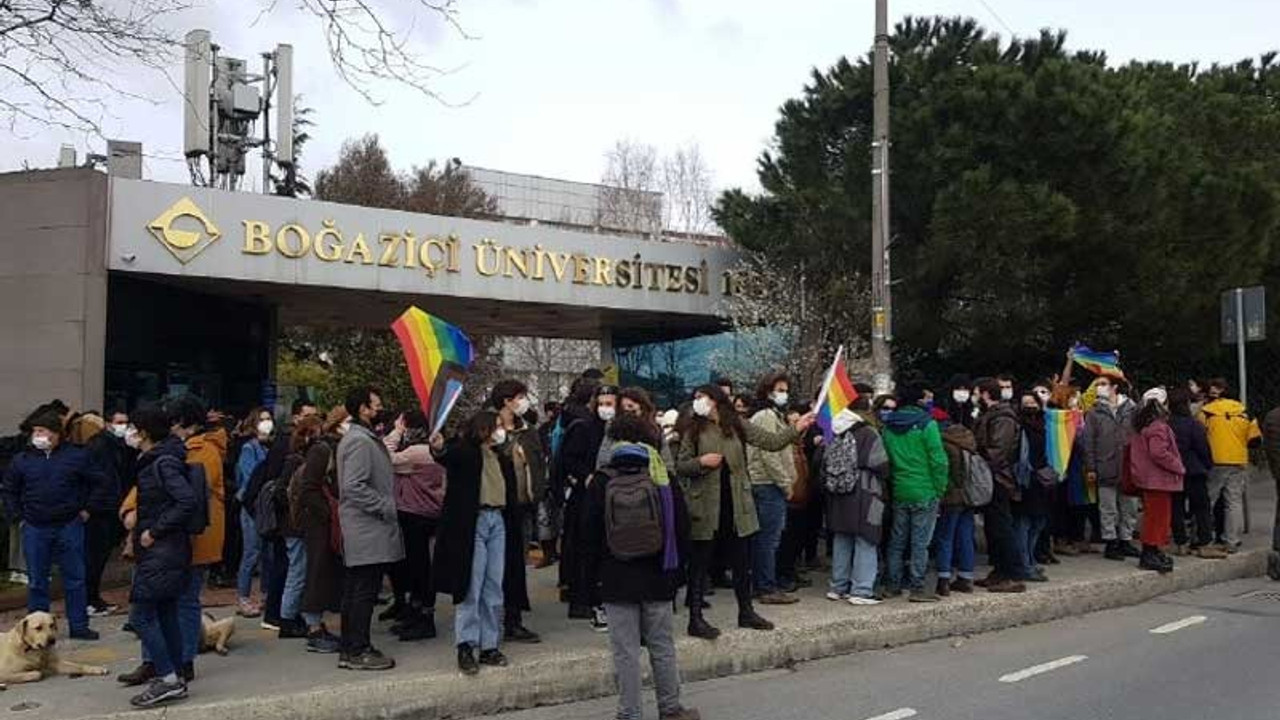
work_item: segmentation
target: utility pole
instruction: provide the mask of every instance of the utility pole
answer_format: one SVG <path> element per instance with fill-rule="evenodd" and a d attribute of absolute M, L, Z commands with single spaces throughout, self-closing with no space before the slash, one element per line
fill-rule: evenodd
<path fill-rule="evenodd" d="M 872 183 L 872 323 L 871 344 L 874 385 L 877 392 L 887 392 L 890 387 L 892 372 L 892 361 L 889 344 L 892 340 L 892 308 L 890 284 L 889 242 L 890 196 L 889 192 L 890 106 L 888 67 L 888 13 L 887 0 L 876 0 L 875 34 L 873 80 L 874 93 L 872 159 L 871 165 Z"/>

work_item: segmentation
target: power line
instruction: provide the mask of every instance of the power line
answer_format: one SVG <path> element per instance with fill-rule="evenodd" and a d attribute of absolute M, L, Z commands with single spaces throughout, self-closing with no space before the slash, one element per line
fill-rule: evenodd
<path fill-rule="evenodd" d="M 984 0 L 977 0 L 987 11 L 1009 34 L 1011 39 L 1014 34 L 1014 31 L 994 9 Z"/>

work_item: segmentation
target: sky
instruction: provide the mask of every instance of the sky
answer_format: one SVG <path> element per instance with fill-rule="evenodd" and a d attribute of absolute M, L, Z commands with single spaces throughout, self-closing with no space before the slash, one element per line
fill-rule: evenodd
<path fill-rule="evenodd" d="M 285 41 L 295 47 L 295 90 L 314 111 L 313 140 L 305 147 L 304 173 L 334 162 L 344 139 L 377 132 L 396 166 L 404 171 L 435 158 L 459 158 L 468 165 L 589 182 L 600 180 L 606 150 L 621 138 L 651 144 L 664 152 L 692 143 L 699 145 L 719 187 L 757 188 L 755 162 L 769 144 L 780 104 L 801 93 L 813 69 L 829 67 L 842 56 L 867 53 L 873 40 L 874 0 L 457 0 L 458 18 L 466 36 L 423 13 L 409 13 L 410 0 L 377 0 L 372 4 L 394 9 L 390 23 L 411 29 L 414 46 L 423 58 L 452 71 L 433 86 L 450 104 L 443 104 L 405 87 L 384 82 L 367 88 L 381 103 L 374 106 L 340 81 L 328 60 L 320 25 L 289 2 L 262 0 L 196 0 L 196 7 L 174 21 L 173 30 L 207 27 L 226 55 L 250 58 L 253 69 L 260 66 L 259 54 Z M 1211 3 L 1176 0 L 889 0 L 891 22 L 908 15 L 968 15 L 1003 37 L 1036 35 L 1041 28 L 1066 29 L 1070 47 L 1105 50 L 1113 64 L 1135 59 L 1230 62 L 1279 47 L 1280 0 L 1221 0 Z M 176 58 L 170 79 L 142 67 L 120 66 L 117 77 L 132 91 L 152 101 L 107 97 L 110 115 L 102 120 L 106 137 L 144 142 L 146 178 L 177 182 L 188 181 L 182 157 L 181 66 Z M 54 165 L 61 144 L 74 144 L 81 151 L 103 152 L 104 141 L 41 127 L 0 127 L 0 171 Z M 260 171 L 256 159 L 250 166 L 250 187 Z"/>

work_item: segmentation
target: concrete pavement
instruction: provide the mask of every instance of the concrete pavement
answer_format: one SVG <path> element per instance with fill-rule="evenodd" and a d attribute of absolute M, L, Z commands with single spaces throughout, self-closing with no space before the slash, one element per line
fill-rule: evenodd
<path fill-rule="evenodd" d="M 438 619 L 442 637 L 423 643 L 403 644 L 381 633 L 374 642 L 400 662 L 395 671 L 371 676 L 338 670 L 333 656 L 306 655 L 300 641 L 278 641 L 247 620 L 239 620 L 230 657 L 203 656 L 197 664 L 198 676 L 187 701 L 158 712 L 129 712 L 129 693 L 109 678 L 54 678 L 37 684 L 11 687 L 2 699 L 8 707 L 22 707 L 24 718 L 102 718 L 118 716 L 205 720 L 219 713 L 241 720 L 280 719 L 413 718 L 417 720 L 485 714 L 612 695 L 613 680 L 605 636 L 591 632 L 585 621 L 568 621 L 554 589 L 555 569 L 531 572 L 531 593 L 535 611 L 525 623 L 546 637 L 541 645 L 507 647 L 513 665 L 504 669 L 486 669 L 475 679 L 457 673 L 452 639 L 452 611 L 443 597 Z M 1094 556 L 1068 558 L 1048 571 L 1053 581 L 1016 596 L 989 595 L 955 596 L 937 605 L 913 605 L 899 600 L 869 609 L 823 600 L 821 586 L 806 591 L 801 604 L 760 610 L 779 625 L 774 633 L 758 633 L 733 629 L 734 610 L 729 592 L 715 596 L 711 619 L 727 633 L 713 644 L 680 636 L 679 649 L 683 674 L 687 682 L 785 667 L 830 656 L 1013 627 L 1146 602 L 1165 594 L 1261 574 L 1265 568 L 1274 501 L 1272 484 L 1259 482 L 1250 487 L 1253 528 L 1244 551 L 1223 562 L 1179 558 L 1177 570 L 1166 577 L 1137 570 L 1135 561 L 1115 564 Z M 123 617 L 94 622 L 105 635 L 102 643 L 66 643 L 63 652 L 76 659 L 109 665 L 115 674 L 137 664 L 138 642 L 119 630 Z M 220 608 L 213 613 L 227 616 L 231 608 Z"/>

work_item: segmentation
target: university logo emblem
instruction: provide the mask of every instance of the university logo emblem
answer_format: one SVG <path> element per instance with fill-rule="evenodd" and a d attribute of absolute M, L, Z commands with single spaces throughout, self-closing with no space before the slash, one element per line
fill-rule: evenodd
<path fill-rule="evenodd" d="M 216 226 L 190 198 L 184 196 L 148 224 L 147 230 L 182 263 L 186 264 L 221 237 L 221 232 Z"/>

